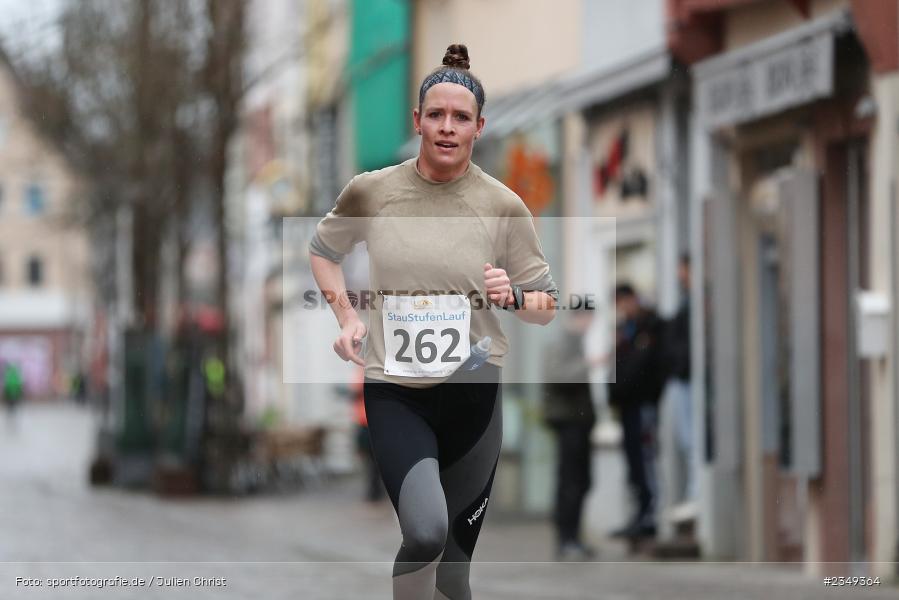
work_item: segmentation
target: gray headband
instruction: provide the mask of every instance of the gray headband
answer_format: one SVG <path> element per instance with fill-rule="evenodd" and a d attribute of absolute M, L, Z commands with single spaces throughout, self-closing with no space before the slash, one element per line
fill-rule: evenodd
<path fill-rule="evenodd" d="M 431 87 L 439 83 L 449 82 L 461 85 L 471 91 L 475 96 L 479 112 L 482 108 L 484 103 L 484 92 L 480 84 L 471 76 L 465 71 L 453 68 L 445 68 L 437 71 L 426 78 L 422 83 L 419 94 L 419 104 L 422 105 L 426 93 Z"/>

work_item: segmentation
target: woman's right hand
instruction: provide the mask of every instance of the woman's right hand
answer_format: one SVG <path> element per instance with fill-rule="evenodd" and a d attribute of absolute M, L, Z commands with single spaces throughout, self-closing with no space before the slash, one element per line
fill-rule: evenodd
<path fill-rule="evenodd" d="M 366 326 L 357 316 L 349 320 L 342 326 L 340 334 L 334 343 L 333 347 L 338 356 L 345 361 L 350 360 L 359 365 L 365 367 L 364 359 L 358 354 L 362 347 L 362 340 L 366 336 L 367 332 Z"/>

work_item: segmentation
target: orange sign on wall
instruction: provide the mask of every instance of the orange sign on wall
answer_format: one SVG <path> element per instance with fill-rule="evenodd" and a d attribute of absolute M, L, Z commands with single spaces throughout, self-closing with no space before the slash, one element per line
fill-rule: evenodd
<path fill-rule="evenodd" d="M 539 216 L 551 202 L 554 194 L 555 186 L 547 158 L 542 152 L 529 150 L 524 142 L 516 141 L 511 144 L 508 150 L 506 160 L 506 176 L 504 182 L 510 189 L 520 196 L 533 216 Z"/>

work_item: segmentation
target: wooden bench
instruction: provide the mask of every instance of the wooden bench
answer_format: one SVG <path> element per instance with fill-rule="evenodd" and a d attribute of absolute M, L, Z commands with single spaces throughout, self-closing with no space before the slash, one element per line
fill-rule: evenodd
<path fill-rule="evenodd" d="M 324 460 L 324 444 L 327 431 L 324 427 L 282 427 L 260 431 L 255 434 L 251 447 L 250 460 L 251 466 L 256 472 L 256 485 L 251 487 L 270 486 L 281 488 L 321 482 L 325 475 Z"/>

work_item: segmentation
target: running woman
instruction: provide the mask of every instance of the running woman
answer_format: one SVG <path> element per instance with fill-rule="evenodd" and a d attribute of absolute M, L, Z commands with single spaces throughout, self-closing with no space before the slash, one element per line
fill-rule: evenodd
<path fill-rule="evenodd" d="M 373 451 L 401 527 L 402 541 L 393 569 L 394 600 L 463 600 L 471 598 L 469 582 L 470 561 L 484 518 L 501 444 L 501 368 L 509 345 L 500 327 L 496 306 L 511 311 L 524 322 L 546 325 L 553 319 L 558 295 L 527 207 L 514 192 L 470 162 L 474 143 L 484 129 L 484 88 L 471 72 L 466 46 L 450 45 L 440 67 L 423 79 L 411 119 L 421 140 L 418 156 L 398 165 L 356 176 L 340 194 L 334 207 L 319 224 L 310 246 L 312 273 L 338 319 L 340 333 L 332 347 L 340 357 L 365 367 L 364 398 Z M 340 262 L 360 240 L 368 244 L 371 293 L 361 293 L 359 307 L 369 309 L 369 332 L 348 298 Z M 470 345 L 491 337 L 488 361 L 475 371 L 467 369 Z"/>

